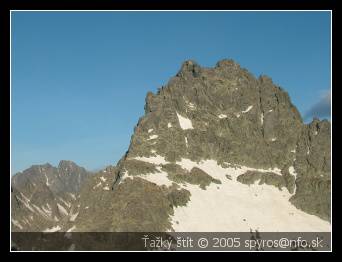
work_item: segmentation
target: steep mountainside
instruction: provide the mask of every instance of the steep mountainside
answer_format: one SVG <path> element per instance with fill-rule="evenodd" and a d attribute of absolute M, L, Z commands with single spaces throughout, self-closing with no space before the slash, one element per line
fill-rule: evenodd
<path fill-rule="evenodd" d="M 79 192 L 84 182 L 92 174 L 70 161 L 60 161 L 58 168 L 54 167 L 49 164 L 41 165 L 35 165 L 21 173 L 18 173 L 12 177 L 12 202 L 12 231 L 56 231 L 62 229 L 64 224 L 75 219 L 78 213 L 78 208 L 76 204 L 79 198 Z"/>
<path fill-rule="evenodd" d="M 284 90 L 275 84 L 266 76 L 255 77 L 232 60 L 222 60 L 213 68 L 203 68 L 193 61 L 184 62 L 179 72 L 155 94 L 149 92 L 146 97 L 145 115 L 138 120 L 128 151 L 115 167 L 109 167 L 86 180 L 81 189 L 78 202 L 78 214 L 73 223 L 63 227 L 58 222 L 54 224 L 56 230 L 68 231 L 248 231 L 257 229 L 261 231 L 330 231 L 330 190 L 331 186 L 330 153 L 330 121 L 314 119 L 310 124 L 304 124 L 299 113 Z"/>

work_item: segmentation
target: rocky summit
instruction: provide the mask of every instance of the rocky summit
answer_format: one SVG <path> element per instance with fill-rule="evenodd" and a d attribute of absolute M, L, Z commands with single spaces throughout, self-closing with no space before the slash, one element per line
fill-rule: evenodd
<path fill-rule="evenodd" d="M 329 121 L 314 119 L 310 124 L 305 124 L 286 91 L 272 82 L 271 78 L 264 76 L 257 78 L 232 60 L 221 60 L 212 68 L 205 68 L 192 61 L 184 62 L 179 72 L 155 94 L 149 92 L 146 97 L 145 115 L 140 118 L 134 130 L 128 150 L 118 163 L 92 175 L 71 162 L 62 161 L 57 169 L 49 165 L 34 166 L 12 178 L 12 231 L 112 231 L 116 232 L 153 231 L 248 231 L 252 230 L 267 231 L 330 231 L 331 155 L 331 125 Z"/>

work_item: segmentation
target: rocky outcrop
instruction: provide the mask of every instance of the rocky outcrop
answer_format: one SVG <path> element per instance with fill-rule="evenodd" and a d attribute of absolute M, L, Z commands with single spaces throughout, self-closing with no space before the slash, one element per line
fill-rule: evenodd
<path fill-rule="evenodd" d="M 287 93 L 279 87 L 272 83 L 270 78 L 263 76 L 257 79 L 247 71 L 231 60 L 224 60 L 219 62 L 215 68 L 202 68 L 193 61 L 188 61 L 184 63 L 179 73 L 170 80 L 168 84 L 160 89 L 156 95 L 149 93 L 146 98 L 145 116 L 140 119 L 133 135 L 127 157 L 162 155 L 168 160 L 173 161 L 179 160 L 184 157 L 197 161 L 203 159 L 215 159 L 220 162 L 227 161 L 253 166 L 264 167 L 284 167 L 293 161 L 293 154 L 291 150 L 295 147 L 303 125 L 301 117 L 297 110 L 292 104 Z"/>
<path fill-rule="evenodd" d="M 316 215 L 326 220 L 330 220 L 331 208 L 331 156 L 330 152 L 331 144 L 331 129 L 330 122 L 326 120 L 320 121 L 318 119 L 314 119 L 309 125 L 305 125 L 297 144 L 296 153 L 296 158 L 294 162 L 294 166 L 298 176 L 296 183 L 296 193 L 290 200 L 295 206 L 311 214 Z"/>

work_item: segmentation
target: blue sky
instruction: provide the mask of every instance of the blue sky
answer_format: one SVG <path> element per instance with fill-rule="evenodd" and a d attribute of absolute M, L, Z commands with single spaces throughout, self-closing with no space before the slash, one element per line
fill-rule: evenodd
<path fill-rule="evenodd" d="M 144 112 L 145 95 L 149 91 L 154 92 L 176 74 L 184 60 L 193 59 L 203 66 L 210 67 L 223 58 L 232 58 L 255 75 L 265 74 L 271 76 L 274 82 L 288 91 L 292 100 L 303 116 L 310 119 L 320 105 L 326 101 L 330 90 L 330 12 L 11 12 L 12 66 L 12 112 L 12 174 L 27 168 L 33 164 L 48 163 L 55 165 L 62 159 L 72 160 L 90 170 L 97 169 L 117 162 L 127 150 L 134 127 Z M 328 117 L 324 112 L 319 116 Z"/>

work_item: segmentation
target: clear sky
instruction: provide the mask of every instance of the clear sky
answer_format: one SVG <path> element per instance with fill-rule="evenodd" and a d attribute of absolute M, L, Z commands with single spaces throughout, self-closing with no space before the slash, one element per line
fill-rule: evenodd
<path fill-rule="evenodd" d="M 110 164 L 115 164 L 123 156 L 129 145 L 134 126 L 144 113 L 145 96 L 148 91 L 154 92 L 176 74 L 184 60 L 192 59 L 205 67 L 211 67 L 224 58 L 231 58 L 257 76 L 261 74 L 269 75 L 275 83 L 287 90 L 293 102 L 306 119 L 311 119 L 313 115 L 329 118 L 330 93 L 330 12 L 13 12 L 11 16 L 12 28 L 12 80 L 11 92 L 12 126 L 12 174 L 27 168 L 33 164 L 50 163 L 56 166 L 61 159 L 72 160 L 90 170 L 98 169 Z"/>

